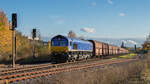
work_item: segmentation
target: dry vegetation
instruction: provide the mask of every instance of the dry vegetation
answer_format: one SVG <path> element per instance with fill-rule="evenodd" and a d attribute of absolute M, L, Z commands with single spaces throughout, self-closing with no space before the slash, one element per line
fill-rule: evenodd
<path fill-rule="evenodd" d="M 40 63 L 43 62 L 50 62 L 50 48 L 47 47 L 49 46 L 44 46 L 41 42 L 37 42 L 35 45 L 35 57 L 33 57 L 32 49 L 32 45 L 31 48 L 26 48 L 26 50 L 23 49 L 22 52 L 20 49 L 20 53 L 22 56 L 22 53 L 24 57 L 25 56 L 25 57 L 22 58 L 17 61 L 17 63 L 24 64 Z M 26 56 L 23 54 L 23 53 L 28 54 Z"/>
<path fill-rule="evenodd" d="M 25 83 L 26 84 L 149 84 L 150 82 L 150 58 L 149 56 L 145 56 L 145 59 L 143 60 L 126 63 L 116 64 L 110 66 L 106 66 L 102 68 L 97 67 L 88 69 L 87 70 L 83 70 L 70 72 L 60 73 L 62 74 L 52 76 L 44 77 L 39 78 Z"/>

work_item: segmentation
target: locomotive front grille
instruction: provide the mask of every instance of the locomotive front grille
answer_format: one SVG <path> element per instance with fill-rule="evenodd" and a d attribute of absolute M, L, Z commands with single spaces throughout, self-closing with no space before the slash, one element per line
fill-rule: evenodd
<path fill-rule="evenodd" d="M 51 48 L 51 52 L 59 52 L 57 53 L 63 52 L 67 52 L 68 51 L 68 47 L 64 46 L 66 47 L 62 46 L 52 46 Z"/>

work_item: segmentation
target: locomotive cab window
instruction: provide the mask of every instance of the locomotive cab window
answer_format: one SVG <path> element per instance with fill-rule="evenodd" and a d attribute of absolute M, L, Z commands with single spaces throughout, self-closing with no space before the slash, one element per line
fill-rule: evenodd
<path fill-rule="evenodd" d="M 68 40 L 64 38 L 60 37 L 57 37 L 53 39 L 52 42 L 52 46 L 68 46 Z"/>
<path fill-rule="evenodd" d="M 72 42 L 70 42 L 70 47 L 72 44 Z"/>
<path fill-rule="evenodd" d="M 77 49 L 77 44 L 73 44 L 73 49 Z"/>
<path fill-rule="evenodd" d="M 67 41 L 52 41 L 52 46 L 68 46 Z"/>

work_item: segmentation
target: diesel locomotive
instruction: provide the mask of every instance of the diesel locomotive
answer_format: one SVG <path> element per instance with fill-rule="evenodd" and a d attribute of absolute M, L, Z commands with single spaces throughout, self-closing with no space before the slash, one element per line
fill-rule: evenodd
<path fill-rule="evenodd" d="M 123 54 L 128 53 L 128 50 L 121 48 L 116 46 L 110 45 L 106 43 L 101 42 L 93 40 L 82 40 L 74 38 L 67 37 L 62 35 L 56 35 L 58 36 L 54 36 L 51 40 L 51 61 L 56 62 L 60 62 L 73 61 L 82 59 L 86 59 L 96 57 L 101 57 L 106 56 L 119 54 Z"/>

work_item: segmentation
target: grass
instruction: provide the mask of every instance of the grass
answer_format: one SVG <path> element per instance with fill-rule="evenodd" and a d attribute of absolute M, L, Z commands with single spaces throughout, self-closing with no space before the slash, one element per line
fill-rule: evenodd
<path fill-rule="evenodd" d="M 115 60 L 119 58 L 126 59 L 134 58 L 137 54 L 133 53 L 129 53 L 131 54 L 122 55 L 117 57 L 111 58 L 111 60 Z"/>
<path fill-rule="evenodd" d="M 120 58 L 132 58 L 136 56 L 138 54 L 132 53 L 129 54 L 121 56 L 118 57 Z"/>
<path fill-rule="evenodd" d="M 118 58 L 111 58 L 111 60 L 116 60 Z"/>

